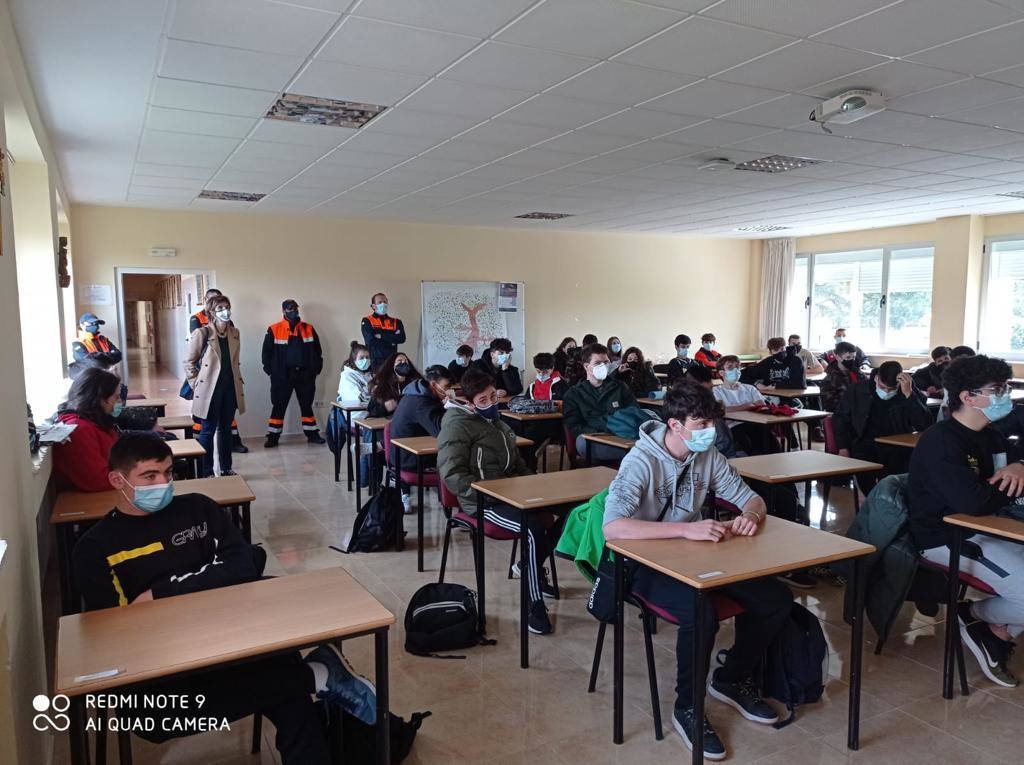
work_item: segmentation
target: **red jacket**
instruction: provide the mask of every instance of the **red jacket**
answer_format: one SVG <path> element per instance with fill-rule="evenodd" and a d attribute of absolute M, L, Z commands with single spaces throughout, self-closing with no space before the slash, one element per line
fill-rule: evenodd
<path fill-rule="evenodd" d="M 79 417 L 75 412 L 63 412 L 57 417 L 61 422 L 77 425 L 68 442 L 56 446 L 54 452 L 54 470 L 58 477 L 58 489 L 91 492 L 108 491 L 112 489 L 108 481 L 108 459 L 110 450 L 119 437 L 117 427 L 104 428 L 91 420 Z"/>

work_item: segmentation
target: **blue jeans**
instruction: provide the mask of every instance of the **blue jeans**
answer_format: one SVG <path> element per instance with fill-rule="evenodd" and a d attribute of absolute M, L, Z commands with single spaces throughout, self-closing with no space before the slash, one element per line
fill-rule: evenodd
<path fill-rule="evenodd" d="M 233 384 L 217 386 L 212 395 L 206 419 L 201 420 L 201 429 L 196 440 L 206 449 L 201 462 L 201 477 L 209 477 L 214 475 L 213 470 L 214 446 L 215 441 L 219 456 L 221 471 L 232 469 L 232 439 L 231 424 L 237 409 L 237 401 Z"/>

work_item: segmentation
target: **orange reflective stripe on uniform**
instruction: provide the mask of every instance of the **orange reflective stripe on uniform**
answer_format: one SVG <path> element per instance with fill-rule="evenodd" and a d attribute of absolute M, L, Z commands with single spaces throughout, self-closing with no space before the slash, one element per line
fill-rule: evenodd
<path fill-rule="evenodd" d="M 311 430 L 318 430 L 318 426 L 315 417 L 307 417 L 303 416 L 305 417 L 301 417 L 302 427 L 304 431 Z"/>
<path fill-rule="evenodd" d="M 205 311 L 200 311 L 193 315 L 193 316 L 198 322 L 200 326 L 206 326 L 209 322 L 209 318 Z"/>
<path fill-rule="evenodd" d="M 281 434 L 283 430 L 284 419 L 268 418 L 268 432 L 277 434 Z"/>
<path fill-rule="evenodd" d="M 106 352 L 110 352 L 110 345 L 106 338 L 101 335 L 94 335 L 90 333 L 81 333 L 78 339 L 80 343 L 84 346 L 88 353 Z"/>
<path fill-rule="evenodd" d="M 283 320 L 268 328 L 274 338 L 275 344 L 283 345 L 287 345 L 291 337 L 299 337 L 304 342 L 310 343 L 314 341 L 313 326 L 304 322 L 298 322 L 293 329 L 287 320 Z"/>
<path fill-rule="evenodd" d="M 376 314 L 371 314 L 366 317 L 374 329 L 380 331 L 393 331 L 397 329 L 397 320 L 387 316 L 382 318 L 377 316 Z"/>

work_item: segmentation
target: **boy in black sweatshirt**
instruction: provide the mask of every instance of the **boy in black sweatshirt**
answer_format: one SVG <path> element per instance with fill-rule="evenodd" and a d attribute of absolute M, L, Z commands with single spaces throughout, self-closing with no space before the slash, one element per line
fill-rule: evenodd
<path fill-rule="evenodd" d="M 945 371 L 942 381 L 948 394 L 951 416 L 925 431 L 911 454 L 909 478 L 909 528 L 915 544 L 927 560 L 948 566 L 951 528 L 942 518 L 959 512 L 977 516 L 990 515 L 1017 503 L 1024 494 L 1024 467 L 992 424 L 1006 416 L 1013 409 L 1007 382 L 1013 371 L 1004 361 L 981 355 L 955 360 Z M 1018 681 L 1006 666 L 1015 642 L 1024 629 L 1024 545 L 996 537 L 976 534 L 963 541 L 960 570 L 983 581 L 999 594 L 983 600 L 960 602 L 957 615 L 963 644 L 974 654 L 986 676 L 1000 686 L 1015 687 Z"/>
<path fill-rule="evenodd" d="M 742 371 L 740 381 L 755 386 L 763 393 L 770 394 L 773 388 L 801 389 L 806 387 L 805 367 L 794 346 L 787 347 L 785 339 L 781 337 L 768 339 L 767 346 L 769 355 L 755 364 L 749 366 Z"/>
<path fill-rule="evenodd" d="M 259 580 L 266 554 L 246 542 L 222 508 L 201 494 L 173 495 L 171 449 L 152 433 L 126 433 L 110 450 L 108 481 L 119 494 L 116 507 L 86 533 L 73 551 L 74 574 L 88 610 L 116 607 L 135 608 L 146 601 Z M 276 729 L 276 744 L 283 763 L 299 765 L 331 763 L 322 723 L 314 705 L 313 696 L 339 705 L 369 724 L 377 718 L 374 686 L 350 671 L 340 653 L 325 643 L 303 660 L 297 652 L 201 673 L 182 681 L 158 682 L 144 690 L 206 697 L 201 716 L 232 721 L 260 712 L 273 722 Z M 190 709 L 171 708 L 131 713 L 122 718 L 148 740 L 158 743 L 186 733 L 178 723 L 197 713 Z M 126 649 L 135 641 L 146 641 L 146 635 L 124 635 Z"/>

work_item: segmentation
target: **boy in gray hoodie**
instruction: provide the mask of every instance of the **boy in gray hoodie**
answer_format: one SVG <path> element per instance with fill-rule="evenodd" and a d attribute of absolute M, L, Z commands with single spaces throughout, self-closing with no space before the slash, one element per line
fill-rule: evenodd
<path fill-rule="evenodd" d="M 756 535 L 767 513 L 763 500 L 748 487 L 715 447 L 715 419 L 724 416 L 710 390 L 685 378 L 668 389 L 662 410 L 665 423 L 650 420 L 641 427 L 638 442 L 623 460 L 605 503 L 604 528 L 606 540 L 675 538 L 719 543 L 734 535 Z M 724 665 L 714 671 L 709 694 L 735 708 L 748 720 L 765 724 L 777 722 L 777 713 L 758 696 L 751 677 L 765 647 L 771 643 L 789 615 L 793 598 L 788 588 L 772 577 L 724 586 L 720 590 L 744 608 L 744 613 L 736 617 L 736 639 Z M 678 620 L 676 703 L 672 722 L 686 745 L 691 749 L 696 724 L 702 724 L 704 756 L 712 760 L 723 759 L 727 751 L 707 719 L 695 721 L 692 705 L 694 685 L 703 686 L 706 677 L 695 677 L 692 664 L 696 598 L 696 591 L 685 584 L 646 567 L 639 567 L 633 578 L 632 592 L 669 612 Z M 741 509 L 741 515 L 726 523 L 702 518 L 702 508 L 709 492 Z M 704 598 L 704 644 L 708 649 L 702 665 L 708 667 L 718 625 L 713 606 Z"/>

